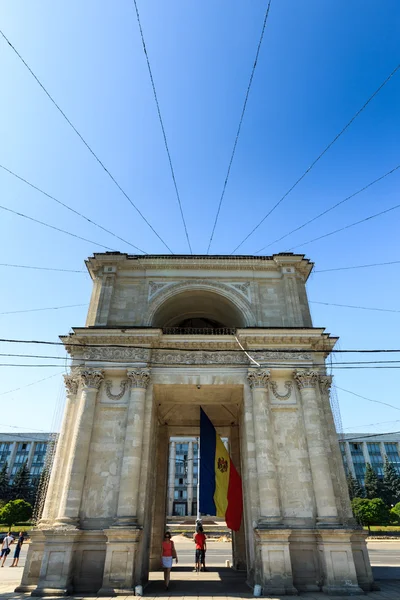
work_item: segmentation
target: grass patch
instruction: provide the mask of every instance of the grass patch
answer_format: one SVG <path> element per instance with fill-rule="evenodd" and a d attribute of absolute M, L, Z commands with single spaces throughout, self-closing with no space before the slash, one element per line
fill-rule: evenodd
<path fill-rule="evenodd" d="M 371 533 L 372 532 L 386 532 L 384 533 L 391 532 L 400 532 L 400 526 L 389 525 L 387 526 L 370 526 Z M 364 527 L 364 530 L 368 530 L 368 527 Z"/>

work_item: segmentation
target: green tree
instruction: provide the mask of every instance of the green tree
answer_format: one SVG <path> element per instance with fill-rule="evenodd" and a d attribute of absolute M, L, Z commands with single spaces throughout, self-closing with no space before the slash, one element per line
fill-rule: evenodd
<path fill-rule="evenodd" d="M 400 502 L 398 502 L 390 511 L 390 522 L 393 524 L 398 524 L 400 521 Z"/>
<path fill-rule="evenodd" d="M 382 491 L 381 496 L 389 508 L 400 501 L 400 478 L 393 464 L 389 461 L 386 455 L 384 466 L 384 475 L 382 485 Z"/>
<path fill-rule="evenodd" d="M 371 525 L 386 525 L 389 521 L 389 509 L 381 498 L 368 499 L 366 498 L 354 498 L 352 502 L 352 507 L 354 515 L 360 524 L 368 526 L 369 533 Z"/>
<path fill-rule="evenodd" d="M 10 498 L 13 500 L 22 499 L 28 502 L 32 502 L 33 490 L 30 481 L 30 474 L 26 462 L 24 462 L 16 474 L 10 487 Z"/>
<path fill-rule="evenodd" d="M 365 491 L 366 498 L 370 499 L 377 498 L 381 497 L 381 492 L 382 486 L 377 474 L 373 468 L 371 467 L 370 463 L 367 463 L 366 467 L 364 483 Z"/>
<path fill-rule="evenodd" d="M 4 523 L 9 527 L 16 524 L 26 522 L 31 518 L 32 514 L 32 506 L 28 503 L 21 499 L 13 500 L 9 502 L 1 509 L 0 514 L 0 520 Z"/>
<path fill-rule="evenodd" d="M 9 499 L 10 491 L 8 473 L 8 465 L 6 461 L 0 471 L 0 500 L 3 501 L 8 501 Z"/>
<path fill-rule="evenodd" d="M 359 498 L 363 498 L 365 494 L 363 488 L 360 484 L 356 478 L 354 478 L 350 473 L 347 477 L 347 482 L 349 493 L 350 499 L 352 500 L 357 497 Z"/>

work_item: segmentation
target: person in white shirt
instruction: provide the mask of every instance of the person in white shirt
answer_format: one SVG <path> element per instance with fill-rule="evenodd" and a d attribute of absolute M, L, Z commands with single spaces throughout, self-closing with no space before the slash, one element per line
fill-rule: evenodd
<path fill-rule="evenodd" d="M 0 559 L 3 558 L 2 562 L 1 567 L 4 567 L 4 564 L 7 557 L 10 553 L 10 547 L 14 540 L 14 539 L 11 534 L 9 531 L 3 540 L 1 550 Z"/>

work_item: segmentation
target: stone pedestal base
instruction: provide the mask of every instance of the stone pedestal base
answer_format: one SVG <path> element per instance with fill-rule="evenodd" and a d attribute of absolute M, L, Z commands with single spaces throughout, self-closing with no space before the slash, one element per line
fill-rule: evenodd
<path fill-rule="evenodd" d="M 293 584 L 293 579 L 291 561 L 289 549 L 289 537 L 292 531 L 288 529 L 270 529 L 258 527 L 255 531 L 257 542 L 257 553 L 261 558 L 261 581 L 255 583 L 260 583 L 263 589 L 263 595 L 297 595 L 297 590 Z"/>
<path fill-rule="evenodd" d="M 115 527 L 104 530 L 104 534 L 107 536 L 106 553 L 103 581 L 102 586 L 97 593 L 100 596 L 123 595 L 133 595 L 133 591 L 135 586 L 134 578 L 135 568 L 135 560 L 138 553 L 138 545 L 141 540 L 142 530 L 137 527 L 127 528 Z"/>
<path fill-rule="evenodd" d="M 39 578 L 45 543 L 45 537 L 42 530 L 33 529 L 29 534 L 31 541 L 29 545 L 24 569 L 20 585 L 15 590 L 15 592 L 31 592 L 36 588 Z"/>
<path fill-rule="evenodd" d="M 358 584 L 364 592 L 373 591 L 379 591 L 380 589 L 378 585 L 374 582 L 366 542 L 366 540 L 368 533 L 360 528 L 352 532 L 351 541 L 354 562 L 357 576 Z"/>
<path fill-rule="evenodd" d="M 39 576 L 36 587 L 32 592 L 32 596 L 61 596 L 68 595 L 72 590 L 72 585 L 73 565 L 76 546 L 82 531 L 69 529 L 65 530 L 48 529 L 50 530 L 41 530 L 41 533 L 44 537 L 44 545 Z"/>
<path fill-rule="evenodd" d="M 364 594 L 363 590 L 359 587 L 351 542 L 353 531 L 336 529 L 337 530 L 317 530 L 317 540 L 324 585 L 323 583 L 322 591 L 330 595 L 351 595 Z"/>

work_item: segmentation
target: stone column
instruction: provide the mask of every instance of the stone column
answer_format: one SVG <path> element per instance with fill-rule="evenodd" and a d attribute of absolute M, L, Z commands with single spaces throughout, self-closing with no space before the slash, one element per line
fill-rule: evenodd
<path fill-rule="evenodd" d="M 161 568 L 161 550 L 165 528 L 165 522 L 166 504 L 165 499 L 167 488 L 168 450 L 168 428 L 164 425 L 159 425 L 157 431 L 157 442 L 155 462 L 155 473 L 156 483 L 154 489 L 152 524 L 151 536 L 150 559 L 150 570 L 154 571 Z"/>
<path fill-rule="evenodd" d="M 33 442 L 32 440 L 31 445 L 28 455 L 28 458 L 26 464 L 29 471 L 31 470 L 34 453 L 35 447 L 37 442 Z"/>
<path fill-rule="evenodd" d="M 380 451 L 382 458 L 384 464 L 386 457 L 386 452 L 384 442 L 379 442 L 380 446 Z"/>
<path fill-rule="evenodd" d="M 138 495 L 140 484 L 140 475 L 142 448 L 144 425 L 144 416 L 146 389 L 150 380 L 150 375 L 148 369 L 137 369 L 126 372 L 131 384 L 130 395 L 127 418 L 126 430 L 121 472 L 116 526 L 131 526 L 137 524 Z"/>
<path fill-rule="evenodd" d="M 349 497 L 347 481 L 345 472 L 337 434 L 330 403 L 330 390 L 332 383 L 332 377 L 324 375 L 319 377 L 319 384 L 323 413 L 327 429 L 328 439 L 332 454 L 334 473 L 337 482 L 339 495 L 340 505 L 342 512 L 342 518 L 345 523 L 350 523 L 355 526 L 353 514 Z"/>
<path fill-rule="evenodd" d="M 187 498 L 188 516 L 192 515 L 193 491 L 193 456 L 194 458 L 193 449 L 193 442 L 189 440 L 188 447 L 188 453 L 187 464 L 188 468 L 187 477 Z"/>
<path fill-rule="evenodd" d="M 75 527 L 79 525 L 79 514 L 86 471 L 89 454 L 91 437 L 98 391 L 104 378 L 104 372 L 100 370 L 88 369 L 80 371 L 81 391 L 73 432 L 70 439 L 69 458 L 64 477 L 63 489 L 56 524 Z"/>
<path fill-rule="evenodd" d="M 347 529 L 323 529 L 318 531 L 317 540 L 320 562 L 322 568 L 323 582 L 322 591 L 329 595 L 349 596 L 354 595 L 363 594 L 363 590 L 359 587 L 351 540 L 354 531 Z"/>
<path fill-rule="evenodd" d="M 372 467 L 368 447 L 366 442 L 361 442 L 363 455 L 364 456 L 365 464 L 370 464 Z"/>
<path fill-rule="evenodd" d="M 175 477 L 176 455 L 176 443 L 171 440 L 169 450 L 169 465 L 168 488 L 168 516 L 172 516 L 173 512 L 174 493 L 175 483 Z"/>
<path fill-rule="evenodd" d="M 232 564 L 234 569 L 241 570 L 245 570 L 247 566 L 246 561 L 246 542 L 245 535 L 244 516 L 239 531 L 232 531 Z M 239 430 L 238 425 L 230 427 L 230 454 L 232 461 L 236 468 L 240 476 L 242 476 Z"/>
<path fill-rule="evenodd" d="M 255 441 L 257 473 L 259 493 L 260 521 L 264 523 L 278 524 L 282 522 L 281 513 L 279 488 L 274 445 L 274 437 L 272 417 L 269 401 L 268 387 L 270 376 L 269 371 L 258 369 L 249 369 L 248 374 L 248 380 L 252 390 L 253 408 L 253 417 Z"/>
<path fill-rule="evenodd" d="M 320 524 L 334 524 L 338 522 L 338 514 L 326 446 L 326 433 L 321 422 L 316 390 L 316 386 L 318 381 L 318 373 L 314 371 L 294 371 L 294 378 L 299 388 L 302 402 L 305 427 L 317 510 L 317 522 Z"/>
<path fill-rule="evenodd" d="M 76 401 L 79 384 L 78 376 L 70 374 L 71 375 L 64 375 L 64 381 L 66 388 L 66 402 L 63 419 L 60 432 L 57 443 L 55 456 L 51 469 L 51 473 L 42 515 L 39 525 L 41 528 L 47 526 L 56 515 L 54 514 L 58 507 L 58 502 L 60 495 L 62 483 L 62 479 L 70 448 L 70 437 L 73 427 L 73 415 L 76 405 Z"/>

